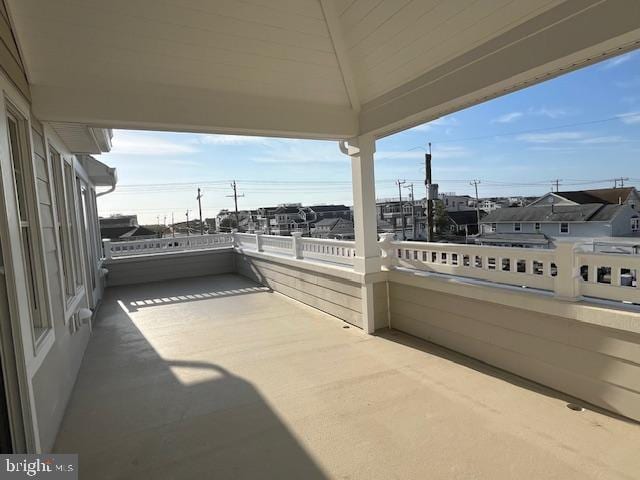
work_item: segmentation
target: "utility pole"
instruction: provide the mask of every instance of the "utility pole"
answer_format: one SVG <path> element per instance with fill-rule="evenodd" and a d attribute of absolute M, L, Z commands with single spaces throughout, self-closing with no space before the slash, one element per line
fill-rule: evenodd
<path fill-rule="evenodd" d="M 627 177 L 622 177 L 614 179 L 614 188 L 618 188 L 618 181 L 620 181 L 620 188 L 623 188 L 624 186 L 624 181 L 630 179 Z"/>
<path fill-rule="evenodd" d="M 476 209 L 477 217 L 478 235 L 480 232 L 480 212 L 479 205 L 478 188 L 478 184 L 481 184 L 480 180 L 475 179 L 469 184 L 475 187 Z"/>
<path fill-rule="evenodd" d="M 559 192 L 559 182 L 563 180 L 561 179 L 555 179 L 552 184 L 552 192 L 553 190 L 553 186 L 555 183 L 556 192 Z"/>
<path fill-rule="evenodd" d="M 434 205 L 432 181 L 432 170 L 431 163 L 432 159 L 431 148 L 431 144 L 429 141 L 429 152 L 425 154 L 425 183 L 427 204 L 426 213 L 427 228 L 426 230 L 427 242 L 432 242 L 434 237 Z"/>
<path fill-rule="evenodd" d="M 173 211 L 171 215 L 172 229 L 172 237 L 175 238 L 175 225 L 174 214 Z"/>
<path fill-rule="evenodd" d="M 158 214 L 157 219 L 157 234 L 160 239 L 162 236 L 160 232 L 161 232 L 160 225 L 160 217 Z"/>
<path fill-rule="evenodd" d="M 187 209 L 186 212 L 186 222 L 187 236 L 191 235 L 190 234 L 189 219 L 189 209 Z"/>
<path fill-rule="evenodd" d="M 202 235 L 204 234 L 204 226 L 202 218 L 202 213 L 201 200 L 202 196 L 200 187 L 198 187 L 198 193 L 197 197 L 199 208 L 200 229 L 201 236 Z"/>
<path fill-rule="evenodd" d="M 417 232 L 416 227 L 416 220 L 414 206 L 414 187 L 413 183 L 412 183 L 404 187 L 409 189 L 410 191 L 411 216 L 412 220 L 412 231 L 413 233 L 412 240 L 416 240 L 417 235 L 416 232 Z"/>
<path fill-rule="evenodd" d="M 227 197 L 232 197 L 234 198 L 235 210 L 235 216 L 236 224 L 235 228 L 238 228 L 239 226 L 238 205 L 237 201 L 238 197 L 244 197 L 244 194 L 240 195 L 237 194 L 237 186 L 235 181 L 236 180 L 232 181 L 231 186 L 233 190 L 233 195 L 227 195 Z"/>
<path fill-rule="evenodd" d="M 402 199 L 402 195 L 401 191 L 402 187 L 406 182 L 406 180 L 402 180 L 402 181 L 398 179 L 396 183 L 398 187 L 399 197 L 399 202 L 401 218 L 402 236 L 402 240 L 406 240 L 405 229 L 406 227 L 405 222 L 405 218 Z"/>

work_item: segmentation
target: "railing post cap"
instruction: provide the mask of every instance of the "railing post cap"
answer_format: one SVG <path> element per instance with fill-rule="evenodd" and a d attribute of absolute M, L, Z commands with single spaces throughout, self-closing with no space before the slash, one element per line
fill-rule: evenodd
<path fill-rule="evenodd" d="M 299 238 L 302 237 L 303 233 L 301 232 L 292 232 L 291 235 L 293 237 Z"/>
<path fill-rule="evenodd" d="M 380 236 L 380 238 L 379 242 L 382 243 L 393 241 L 395 237 L 395 234 L 393 233 L 382 233 L 378 235 Z"/>

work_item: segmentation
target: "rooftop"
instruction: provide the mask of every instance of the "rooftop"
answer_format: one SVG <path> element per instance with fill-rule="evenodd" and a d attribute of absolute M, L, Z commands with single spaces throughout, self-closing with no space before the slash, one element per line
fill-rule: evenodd
<path fill-rule="evenodd" d="M 601 203 L 590 203 L 578 205 L 538 206 L 503 208 L 492 212 L 485 217 L 481 219 L 482 223 L 519 222 L 576 222 L 599 221 L 607 221 L 613 218 L 625 206 L 621 205 L 604 205 Z"/>
<path fill-rule="evenodd" d="M 464 478 L 487 479 L 513 478 L 515 468 L 530 478 L 633 478 L 640 469 L 636 446 L 640 440 L 637 424 L 594 410 L 575 412 L 565 407 L 571 398 L 405 334 L 385 331 L 373 337 L 331 316 L 301 304 L 234 274 L 112 288 L 107 290 L 55 448 L 57 452 L 79 452 L 85 478 L 208 478 L 214 471 L 217 478 L 423 478 L 426 470 L 434 478 Z"/>

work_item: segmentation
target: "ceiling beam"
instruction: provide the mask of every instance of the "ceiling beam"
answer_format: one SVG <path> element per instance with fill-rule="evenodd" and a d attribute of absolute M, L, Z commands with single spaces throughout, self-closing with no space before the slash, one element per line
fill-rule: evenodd
<path fill-rule="evenodd" d="M 569 0 L 547 11 L 458 57 L 425 73 L 419 77 L 363 105 L 360 114 L 360 134 L 372 133 L 379 138 L 426 122 L 447 114 L 523 88 L 637 47 L 640 43 L 640 3 L 636 0 Z"/>
<path fill-rule="evenodd" d="M 320 4 L 324 15 L 328 30 L 329 35 L 331 39 L 346 91 L 351 105 L 354 111 L 358 112 L 361 106 L 354 75 L 347 52 L 347 50 L 342 31 L 340 20 L 334 4 L 333 0 L 320 0 Z"/>

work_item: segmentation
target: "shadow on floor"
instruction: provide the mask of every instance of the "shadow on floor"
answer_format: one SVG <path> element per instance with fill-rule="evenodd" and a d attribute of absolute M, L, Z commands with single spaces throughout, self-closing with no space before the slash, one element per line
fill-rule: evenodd
<path fill-rule="evenodd" d="M 251 294 L 261 292 L 273 292 L 269 287 L 254 284 L 254 283 L 236 275 L 219 275 L 221 282 L 209 282 L 203 281 L 203 277 L 197 277 L 137 285 L 120 286 L 110 289 L 126 307 L 129 312 L 134 312 L 142 308 L 203 300 L 232 296 Z M 153 295 L 148 294 L 153 291 Z"/>
<path fill-rule="evenodd" d="M 474 358 L 428 341 L 394 329 L 385 329 L 376 331 L 375 335 L 386 340 L 436 356 L 509 383 L 515 386 L 529 390 L 539 394 L 560 400 L 567 403 L 567 405 L 578 406 L 598 413 L 630 424 L 639 425 L 640 423 L 634 420 L 614 413 L 559 391 L 550 388 L 478 360 Z"/>
<path fill-rule="evenodd" d="M 170 359 L 161 357 L 153 346 L 164 339 L 151 335 L 148 339 L 119 302 L 129 305 L 145 290 L 161 298 L 210 293 L 245 295 L 265 290 L 247 279 L 221 276 L 195 280 L 191 279 L 154 285 L 152 288 L 120 287 L 108 290 L 97 320 L 55 447 L 56 452 L 79 453 L 80 478 L 103 479 L 109 478 L 200 479 L 273 478 L 323 479 L 327 476 L 287 427 L 253 384 L 220 365 L 213 363 L 180 359 L 181 353 Z M 184 350 L 185 359 L 190 353 L 188 348 Z"/>

